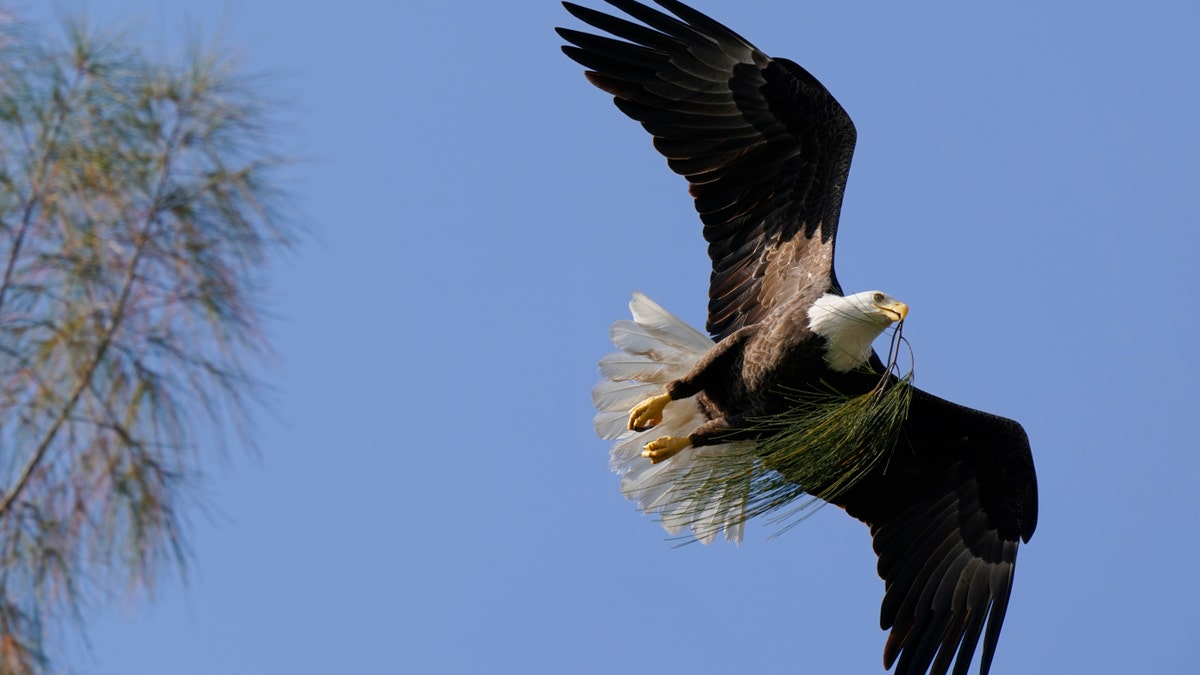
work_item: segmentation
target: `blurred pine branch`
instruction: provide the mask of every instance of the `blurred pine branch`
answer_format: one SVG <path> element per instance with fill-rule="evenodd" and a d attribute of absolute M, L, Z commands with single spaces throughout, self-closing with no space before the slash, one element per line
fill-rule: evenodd
<path fill-rule="evenodd" d="M 255 387 L 254 365 L 267 350 L 256 305 L 268 256 L 294 242 L 295 233 L 278 213 L 281 193 L 275 171 L 284 161 L 272 148 L 267 104 L 256 95 L 255 83 L 214 50 L 192 49 L 176 64 L 155 63 L 124 38 L 101 38 L 77 25 L 68 26 L 66 42 L 58 46 L 6 15 L 0 17 L 0 339 L 0 673 L 48 673 L 53 636 L 66 625 L 79 626 L 85 608 L 121 593 L 149 591 L 165 562 L 182 570 L 186 551 L 182 514 L 202 469 L 202 460 L 231 433 L 245 432 Z"/>

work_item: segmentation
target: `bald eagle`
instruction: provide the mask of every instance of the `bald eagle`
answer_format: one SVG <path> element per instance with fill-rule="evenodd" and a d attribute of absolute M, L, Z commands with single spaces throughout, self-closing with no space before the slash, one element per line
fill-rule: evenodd
<path fill-rule="evenodd" d="M 844 295 L 833 267 L 835 235 L 857 133 L 849 116 L 819 80 L 794 62 L 768 56 L 725 26 L 676 0 L 654 0 L 669 14 L 631 0 L 606 0 L 640 23 L 564 2 L 570 14 L 613 38 L 559 27 L 566 55 L 585 67 L 588 81 L 612 95 L 619 110 L 643 125 L 672 170 L 688 179 L 712 263 L 706 336 L 638 293 L 631 304 L 633 320 L 614 323 L 612 337 L 621 352 L 600 362 L 605 380 L 594 391 L 597 433 L 615 441 L 611 462 L 622 475 L 622 490 L 673 533 L 688 530 L 706 544 L 720 532 L 739 542 L 745 518 L 779 506 L 778 495 L 808 494 L 835 504 L 869 526 L 885 590 L 880 620 L 888 636 L 882 661 L 899 674 L 966 672 L 982 636 L 981 674 L 989 671 L 1012 588 L 1018 545 L 1033 535 L 1037 516 L 1036 477 L 1027 437 L 1019 423 L 945 401 L 908 385 L 871 347 L 877 335 L 906 318 L 908 306 L 880 290 Z M 829 450 L 834 473 L 807 473 L 779 459 L 799 444 L 807 454 Z M 891 391 L 907 393 L 881 425 L 870 416 Z M 832 395 L 833 404 L 817 402 L 821 393 Z M 838 474 L 844 467 L 860 467 L 857 473 Z"/>

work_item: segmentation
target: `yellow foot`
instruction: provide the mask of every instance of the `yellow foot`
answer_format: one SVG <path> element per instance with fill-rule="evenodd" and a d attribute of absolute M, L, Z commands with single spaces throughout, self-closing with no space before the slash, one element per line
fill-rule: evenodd
<path fill-rule="evenodd" d="M 630 412 L 628 424 L 628 429 L 636 431 L 644 431 L 653 427 L 661 422 L 663 408 L 672 400 L 668 394 L 663 394 L 645 400 L 633 408 Z"/>
<path fill-rule="evenodd" d="M 680 437 L 664 436 L 645 445 L 641 455 L 650 460 L 653 465 L 670 458 L 691 445 L 690 439 L 686 437 Z"/>

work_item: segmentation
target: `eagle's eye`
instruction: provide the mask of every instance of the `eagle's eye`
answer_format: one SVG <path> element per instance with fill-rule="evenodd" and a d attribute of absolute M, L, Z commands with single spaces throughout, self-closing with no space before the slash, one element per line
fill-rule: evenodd
<path fill-rule="evenodd" d="M 874 302 L 880 302 L 884 301 L 885 297 L 882 293 L 877 292 L 873 294 L 872 298 Z"/>

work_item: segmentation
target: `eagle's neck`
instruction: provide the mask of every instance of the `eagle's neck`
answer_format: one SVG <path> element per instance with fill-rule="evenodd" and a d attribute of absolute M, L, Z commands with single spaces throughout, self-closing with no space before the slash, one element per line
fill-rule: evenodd
<path fill-rule="evenodd" d="M 845 297 L 833 294 L 826 294 L 817 300 L 809 309 L 809 327 L 812 332 L 825 338 L 826 342 L 825 360 L 831 369 L 840 372 L 848 372 L 866 363 L 871 355 L 873 342 L 889 324 L 881 322 L 857 302 L 855 296 Z"/>

